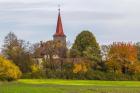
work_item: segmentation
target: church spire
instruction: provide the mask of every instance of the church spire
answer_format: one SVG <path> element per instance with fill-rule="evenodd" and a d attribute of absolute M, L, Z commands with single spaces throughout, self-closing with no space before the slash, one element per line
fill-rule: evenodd
<path fill-rule="evenodd" d="M 63 27 L 61 19 L 60 8 L 58 10 L 58 17 L 56 30 L 55 34 L 53 36 L 53 40 L 56 41 L 60 41 L 65 47 L 66 45 L 66 36 L 63 31 Z M 59 5 L 59 7 L 60 7 L 60 6 Z"/>
<path fill-rule="evenodd" d="M 58 13 L 58 18 L 57 22 L 56 33 L 53 35 L 58 36 L 65 36 L 64 32 L 63 31 L 63 27 L 61 17 L 60 11 L 60 7 L 59 6 Z"/>

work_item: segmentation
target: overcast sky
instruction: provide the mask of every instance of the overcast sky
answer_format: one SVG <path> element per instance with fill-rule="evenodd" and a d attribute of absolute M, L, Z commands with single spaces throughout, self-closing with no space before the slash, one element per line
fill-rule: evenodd
<path fill-rule="evenodd" d="M 71 42 L 74 42 L 75 36 L 83 30 L 89 30 L 93 32 L 96 37 L 98 42 L 101 44 L 108 44 L 116 41 L 135 42 L 140 41 L 140 0 L 0 0 L 0 47 L 3 43 L 3 40 L 7 33 L 11 31 L 15 33 L 19 38 L 24 40 L 29 41 L 32 43 L 38 42 L 42 40 L 45 41 L 52 39 L 52 36 L 55 32 L 56 28 L 56 24 L 58 12 L 58 4 L 61 4 L 61 14 L 63 23 L 64 31 L 67 36 L 67 40 Z"/>

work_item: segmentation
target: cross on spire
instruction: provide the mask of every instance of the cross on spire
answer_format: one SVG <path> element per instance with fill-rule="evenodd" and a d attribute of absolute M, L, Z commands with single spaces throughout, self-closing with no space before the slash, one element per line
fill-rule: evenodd
<path fill-rule="evenodd" d="M 58 8 L 58 12 L 60 12 L 61 8 L 60 10 L 61 5 L 59 3 Z"/>

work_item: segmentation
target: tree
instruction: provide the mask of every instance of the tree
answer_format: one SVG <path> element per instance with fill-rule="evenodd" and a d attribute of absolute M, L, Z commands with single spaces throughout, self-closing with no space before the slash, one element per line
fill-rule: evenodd
<path fill-rule="evenodd" d="M 102 44 L 101 49 L 102 60 L 105 61 L 107 60 L 107 56 L 110 49 L 110 46 L 108 45 L 103 45 Z"/>
<path fill-rule="evenodd" d="M 72 57 L 78 57 L 85 58 L 90 60 L 95 64 L 99 62 L 101 62 L 101 54 L 99 44 L 97 42 L 95 37 L 91 32 L 87 31 L 82 31 L 76 38 L 76 39 L 71 49 L 70 55 L 72 55 Z"/>
<path fill-rule="evenodd" d="M 89 64 L 86 62 L 80 61 L 82 62 L 75 63 L 73 69 L 73 73 L 86 73 L 87 72 L 89 68 Z"/>
<path fill-rule="evenodd" d="M 5 80 L 14 80 L 19 79 L 22 73 L 21 72 L 17 66 L 12 62 L 11 61 L 4 58 L 5 57 L 0 56 L 0 79 Z"/>
<path fill-rule="evenodd" d="M 140 60 L 140 42 L 137 42 L 135 45 L 137 49 L 137 55 L 139 62 Z"/>
<path fill-rule="evenodd" d="M 40 46 L 41 49 L 40 50 L 42 55 L 46 57 L 47 62 L 48 62 L 50 63 L 46 65 L 50 65 L 49 66 L 51 70 L 56 70 L 55 62 L 56 63 L 54 60 L 55 59 L 57 59 L 61 61 L 61 65 L 63 62 L 63 58 L 66 58 L 66 53 L 67 49 L 62 43 L 58 41 L 54 41 L 50 40 L 51 41 L 48 41 L 44 43 L 43 42 L 41 48 Z"/>
<path fill-rule="evenodd" d="M 136 63 L 138 66 L 137 54 L 137 50 L 135 46 L 136 45 L 134 45 L 130 43 L 112 43 L 114 44 L 110 46 L 110 49 L 107 57 L 108 57 L 107 63 L 106 63 L 108 70 L 115 72 L 126 73 L 124 74 L 130 73 L 134 73 L 132 72 L 133 70 L 135 74 L 137 70 L 138 72 L 140 71 L 136 69 L 139 67 L 135 66 Z"/>
<path fill-rule="evenodd" d="M 33 61 L 31 56 L 30 55 L 29 50 L 28 52 L 27 48 L 29 45 L 29 43 L 24 42 L 26 41 L 20 40 L 19 40 L 15 34 L 11 32 L 5 37 L 4 44 L 2 50 L 3 55 L 7 58 L 11 60 L 18 66 L 19 66 L 20 70 L 24 73 L 26 72 L 30 72 L 31 70 L 31 65 Z"/>
<path fill-rule="evenodd" d="M 55 70 L 54 61 L 54 56 L 58 55 L 57 54 L 57 53 L 56 49 L 58 44 L 55 43 L 57 42 L 51 41 L 47 41 L 45 45 L 45 49 L 46 53 L 45 53 L 48 57 L 49 58 L 49 62 L 51 69 L 51 70 Z"/>

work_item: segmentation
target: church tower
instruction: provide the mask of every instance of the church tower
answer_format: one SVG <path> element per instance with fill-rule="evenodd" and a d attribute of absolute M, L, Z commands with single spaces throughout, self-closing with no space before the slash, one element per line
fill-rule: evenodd
<path fill-rule="evenodd" d="M 59 10 L 58 17 L 56 30 L 55 34 L 53 36 L 53 40 L 56 41 L 60 41 L 65 47 L 66 45 L 66 36 L 63 31 L 63 27 L 61 18 L 60 9 Z"/>

